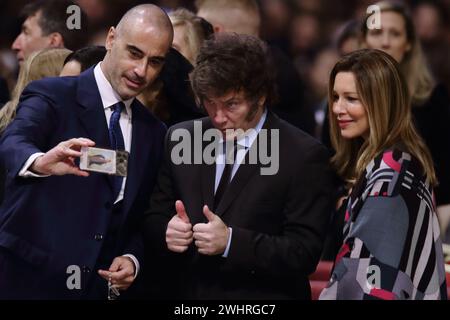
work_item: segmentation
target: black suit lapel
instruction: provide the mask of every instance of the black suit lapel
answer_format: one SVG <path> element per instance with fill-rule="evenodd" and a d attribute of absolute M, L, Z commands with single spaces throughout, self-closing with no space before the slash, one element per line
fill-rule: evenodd
<path fill-rule="evenodd" d="M 144 171 L 149 164 L 147 160 L 153 148 L 154 140 L 152 137 L 151 125 L 150 127 L 147 122 L 147 117 L 136 99 L 135 99 L 131 105 L 132 111 L 132 133 L 131 150 L 128 165 L 128 172 L 125 190 L 124 201 L 124 206 L 125 212 L 128 212 L 136 196 L 143 177 L 144 177 Z"/>
<path fill-rule="evenodd" d="M 215 181 L 216 167 L 215 163 L 211 164 L 206 164 L 202 157 L 202 162 L 200 172 L 201 170 L 201 187 L 202 193 L 203 205 L 208 205 L 209 208 L 212 209 L 214 204 L 214 193 Z M 202 130 L 202 134 L 209 129 L 213 127 L 209 118 L 202 123 L 203 127 Z M 203 145 L 202 150 L 203 151 L 210 142 L 203 141 Z"/>
<path fill-rule="evenodd" d="M 260 136 L 259 134 L 248 151 L 243 161 L 240 165 L 235 175 L 228 186 L 218 207 L 215 213 L 220 216 L 224 215 L 236 197 L 243 192 L 246 185 L 250 178 L 257 174 L 261 174 L 261 162 L 258 160 L 256 164 L 250 164 L 250 155 L 253 151 L 257 156 L 259 145 Z M 268 140 L 267 145 L 270 149 L 271 144 L 270 129 L 274 127 L 274 122 L 277 120 L 273 114 L 268 110 L 267 118 L 262 128 L 268 130 L 267 135 Z"/>
<path fill-rule="evenodd" d="M 245 186 L 248 181 L 257 171 L 256 171 L 260 166 L 260 164 L 249 164 L 249 153 L 252 152 L 252 149 L 256 148 L 258 138 L 256 139 L 250 149 L 245 156 L 244 161 L 239 167 L 235 175 L 228 186 L 217 208 L 215 213 L 220 216 L 224 214 L 229 207 L 233 201 L 243 190 Z"/>
<path fill-rule="evenodd" d="M 78 79 L 77 100 L 80 107 L 78 113 L 79 120 L 87 133 L 87 137 L 95 142 L 97 148 L 110 148 L 108 128 L 104 110 L 99 91 L 94 75 L 93 68 L 91 68 L 81 74 Z M 105 175 L 105 179 L 107 179 L 112 191 L 113 189 L 113 177 Z"/>
<path fill-rule="evenodd" d="M 207 165 L 209 164 L 201 164 L 201 185 L 202 191 L 203 205 L 208 205 L 208 207 L 212 209 L 214 204 L 214 196 L 215 178 L 216 168 L 215 164 Z"/>
<path fill-rule="evenodd" d="M 91 140 L 92 140 L 96 143 L 96 147 L 103 148 L 110 148 L 108 129 L 105 113 L 98 88 L 94 76 L 93 69 L 91 68 L 79 76 L 78 83 L 77 99 L 80 105 L 79 118 L 83 126 L 87 132 Z"/>

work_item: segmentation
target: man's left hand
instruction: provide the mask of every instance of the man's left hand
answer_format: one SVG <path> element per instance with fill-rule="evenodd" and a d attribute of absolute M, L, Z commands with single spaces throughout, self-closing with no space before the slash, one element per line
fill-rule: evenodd
<path fill-rule="evenodd" d="M 203 212 L 209 223 L 202 223 L 196 224 L 193 228 L 193 236 L 199 253 L 207 255 L 214 255 L 223 254 L 226 248 L 228 241 L 229 233 L 229 229 L 221 219 L 216 215 L 205 205 L 203 208 Z"/>
<path fill-rule="evenodd" d="M 124 290 L 128 289 L 131 285 L 135 278 L 135 266 L 131 258 L 125 256 L 115 257 L 109 269 L 110 270 L 99 270 L 98 272 L 105 280 L 110 281 L 113 286 L 120 290 Z"/>

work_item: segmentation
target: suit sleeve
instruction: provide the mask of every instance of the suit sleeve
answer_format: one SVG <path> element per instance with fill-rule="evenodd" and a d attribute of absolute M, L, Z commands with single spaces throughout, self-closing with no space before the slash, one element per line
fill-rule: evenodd
<path fill-rule="evenodd" d="M 308 152 L 308 156 L 303 163 L 298 165 L 292 175 L 285 205 L 280 209 L 284 219 L 283 229 L 280 235 L 271 235 L 233 226 L 233 234 L 229 254 L 224 263 L 223 267 L 224 271 L 260 274 L 276 277 L 290 275 L 297 276 L 301 274 L 306 275 L 313 272 L 319 260 L 323 245 L 325 233 L 332 207 L 333 176 L 328 164 L 328 154 L 322 146 L 318 146 Z"/>
<path fill-rule="evenodd" d="M 163 159 L 159 171 L 156 185 L 151 196 L 148 208 L 144 214 L 144 240 L 150 245 L 152 249 L 161 252 L 167 251 L 167 245 L 165 241 L 165 234 L 168 223 L 175 213 L 175 203 L 176 199 L 174 186 L 172 182 L 171 171 L 170 167 L 169 140 L 171 129 L 166 133 Z"/>
<path fill-rule="evenodd" d="M 48 141 L 55 127 L 56 121 L 56 112 L 51 102 L 39 94 L 36 94 L 30 89 L 24 91 L 23 96 L 17 108 L 16 116 L 12 123 L 6 129 L 0 141 L 0 156 L 10 176 L 16 177 L 29 157 L 35 153 L 46 152 L 48 148 Z"/>

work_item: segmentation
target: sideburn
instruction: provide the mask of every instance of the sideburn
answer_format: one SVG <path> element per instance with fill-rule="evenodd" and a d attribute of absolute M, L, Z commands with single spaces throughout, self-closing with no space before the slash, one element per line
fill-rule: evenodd
<path fill-rule="evenodd" d="M 248 122 L 249 122 L 253 121 L 255 117 L 259 110 L 259 107 L 258 102 L 260 98 L 253 98 L 255 99 L 251 99 L 251 108 L 248 114 L 247 115 L 245 120 Z M 262 109 L 262 106 L 261 107 Z"/>

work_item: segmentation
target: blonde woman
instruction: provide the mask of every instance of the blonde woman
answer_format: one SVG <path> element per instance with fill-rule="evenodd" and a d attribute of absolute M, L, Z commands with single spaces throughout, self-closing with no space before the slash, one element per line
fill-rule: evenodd
<path fill-rule="evenodd" d="M 184 9 L 178 9 L 168 14 L 174 28 L 174 34 L 173 47 L 177 50 L 193 65 L 195 65 L 195 61 L 203 41 L 210 37 L 214 32 L 212 25 L 202 18 L 197 16 L 188 10 Z"/>
<path fill-rule="evenodd" d="M 0 111 L 0 136 L 8 125 L 14 118 L 16 114 L 16 109 L 22 92 L 27 85 L 32 81 L 41 79 L 45 77 L 58 76 L 63 67 L 63 63 L 65 59 L 70 53 L 72 51 L 65 49 L 44 49 L 44 50 L 36 52 L 29 56 L 21 68 L 16 86 L 13 91 L 11 99 Z M 4 186 L 6 177 L 3 165 L 0 165 L 0 205 L 3 201 L 4 193 Z"/>
<path fill-rule="evenodd" d="M 401 72 L 407 80 L 409 91 L 411 95 L 413 117 L 419 132 L 424 139 L 427 146 L 430 150 L 434 163 L 439 184 L 436 189 L 436 200 L 438 207 L 438 212 L 443 230 L 450 218 L 450 125 L 450 96 L 444 84 L 435 84 L 427 65 L 410 13 L 404 5 L 397 2 L 383 1 L 376 4 L 381 9 L 381 28 L 368 29 L 367 21 L 371 16 L 367 17 L 362 27 L 362 40 L 364 47 L 381 50 L 392 56 L 400 65 Z"/>
<path fill-rule="evenodd" d="M 351 191 L 346 204 L 344 235 L 344 242 L 336 258 L 332 276 L 327 288 L 321 294 L 321 299 L 384 299 L 388 300 L 405 299 L 446 299 L 445 275 L 441 239 L 434 200 L 433 188 L 436 184 L 436 178 L 430 153 L 413 125 L 407 84 L 399 69 L 397 62 L 389 55 L 381 51 L 365 49 L 349 54 L 336 64 L 330 75 L 329 90 L 329 112 L 331 140 L 336 153 L 332 159 L 332 164 L 337 172 L 347 183 Z"/>
<path fill-rule="evenodd" d="M 37 80 L 47 77 L 58 76 L 62 70 L 65 58 L 72 52 L 67 49 L 43 49 L 45 50 L 38 51 L 32 54 L 25 62 L 20 71 L 17 84 L 13 91 L 11 99 L 0 111 L 0 134 L 4 131 L 7 126 L 14 118 L 16 113 L 16 109 L 22 92 L 27 85 L 31 82 Z"/>

